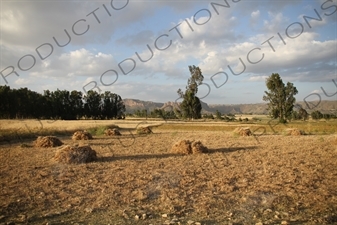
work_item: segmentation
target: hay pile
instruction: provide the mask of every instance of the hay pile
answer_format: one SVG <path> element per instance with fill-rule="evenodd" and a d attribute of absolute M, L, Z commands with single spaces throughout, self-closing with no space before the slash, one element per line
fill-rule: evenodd
<path fill-rule="evenodd" d="M 153 133 L 150 127 L 141 127 L 137 128 L 137 134 L 149 134 Z"/>
<path fill-rule="evenodd" d="M 285 131 L 285 135 L 297 136 L 304 135 L 305 135 L 305 132 L 296 128 L 287 128 Z"/>
<path fill-rule="evenodd" d="M 36 147 L 55 147 L 63 145 L 63 143 L 57 138 L 53 136 L 40 136 L 35 140 L 34 145 Z"/>
<path fill-rule="evenodd" d="M 107 136 L 120 136 L 121 134 L 119 130 L 115 128 L 113 129 L 108 129 L 104 131 L 104 134 Z"/>
<path fill-rule="evenodd" d="M 55 160 L 59 162 L 70 164 L 88 163 L 96 160 L 97 158 L 96 151 L 94 150 L 89 146 L 79 146 L 81 147 L 75 146 L 71 146 L 67 145 L 59 149 L 56 153 L 54 157 Z"/>
<path fill-rule="evenodd" d="M 252 133 L 249 127 L 240 127 L 236 128 L 233 132 L 234 132 L 234 134 L 242 136 L 251 136 L 252 134 Z"/>
<path fill-rule="evenodd" d="M 72 139 L 73 140 L 88 140 L 93 139 L 92 135 L 89 132 L 85 131 L 77 131 L 73 134 Z"/>
<path fill-rule="evenodd" d="M 171 149 L 171 152 L 179 154 L 193 154 L 204 153 L 208 152 L 208 149 L 199 141 L 192 141 L 192 142 L 188 140 L 181 140 L 173 145 Z"/>

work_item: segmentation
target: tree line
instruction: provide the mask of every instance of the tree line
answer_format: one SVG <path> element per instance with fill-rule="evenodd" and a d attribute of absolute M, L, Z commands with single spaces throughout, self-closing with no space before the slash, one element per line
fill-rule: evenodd
<path fill-rule="evenodd" d="M 65 120 L 88 119 L 121 119 L 125 117 L 125 106 L 121 97 L 117 94 L 107 91 L 101 94 L 92 90 L 88 91 L 86 95 L 79 91 L 73 90 L 74 91 L 60 90 L 52 91 L 46 90 L 41 94 L 26 88 L 12 89 L 8 86 L 0 86 L 0 119 L 58 119 Z"/>

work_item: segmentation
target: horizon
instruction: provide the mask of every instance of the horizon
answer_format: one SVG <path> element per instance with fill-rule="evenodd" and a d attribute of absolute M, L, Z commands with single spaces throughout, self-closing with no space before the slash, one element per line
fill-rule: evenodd
<path fill-rule="evenodd" d="M 6 85 L 16 89 L 24 87 L 42 94 L 44 90 L 76 90 L 84 93 L 89 90 L 108 91 L 119 94 L 123 99 L 146 99 L 153 102 L 175 102 L 178 98 L 177 90 L 185 88 L 189 74 L 188 65 L 199 66 L 204 76 L 204 84 L 199 87 L 198 97 L 208 104 L 251 104 L 266 103 L 261 99 L 267 89 L 264 80 L 273 73 L 279 73 L 284 83 L 291 82 L 298 90 L 297 101 L 336 100 L 337 78 L 337 1 L 316 0 L 308 2 L 303 0 L 287 1 L 276 1 L 266 5 L 264 1 L 223 1 L 215 0 L 210 2 L 196 1 L 135 1 L 95 1 L 73 2 L 45 1 L 1 1 L 0 27 L 1 33 L 0 86 Z"/>

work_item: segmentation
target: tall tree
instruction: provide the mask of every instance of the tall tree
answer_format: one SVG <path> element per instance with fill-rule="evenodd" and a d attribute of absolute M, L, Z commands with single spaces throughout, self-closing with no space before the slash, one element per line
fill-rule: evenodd
<path fill-rule="evenodd" d="M 102 96 L 102 107 L 101 105 L 102 111 L 102 118 L 105 119 L 117 119 L 124 118 L 125 116 L 125 107 L 124 102 L 123 102 L 121 97 L 117 94 L 109 92 L 111 91 L 106 91 Z"/>
<path fill-rule="evenodd" d="M 182 103 L 180 105 L 180 110 L 177 110 L 177 114 L 182 117 L 185 118 L 192 119 L 196 119 L 201 118 L 201 112 L 202 108 L 200 100 L 196 95 L 198 91 L 198 86 L 203 83 L 202 82 L 204 78 L 200 69 L 200 68 L 193 65 L 194 66 L 189 66 L 189 69 L 191 76 L 188 80 L 187 87 L 186 85 L 186 90 L 184 93 L 180 88 L 177 92 L 179 96 L 183 99 Z"/>
<path fill-rule="evenodd" d="M 286 123 L 287 119 L 291 118 L 294 105 L 296 100 L 294 96 L 299 92 L 297 90 L 293 83 L 288 82 L 286 86 L 282 80 L 278 73 L 273 73 L 270 77 L 266 79 L 266 85 L 269 91 L 269 92 L 265 91 L 265 95 L 263 96 L 263 100 L 269 102 L 268 105 L 269 114 L 272 118 L 277 119 L 282 123 Z"/>
<path fill-rule="evenodd" d="M 102 107 L 101 100 L 101 96 L 98 92 L 91 90 L 86 93 L 88 94 L 84 96 L 84 112 L 86 117 L 88 118 L 97 119 L 101 119 L 101 105 Z"/>

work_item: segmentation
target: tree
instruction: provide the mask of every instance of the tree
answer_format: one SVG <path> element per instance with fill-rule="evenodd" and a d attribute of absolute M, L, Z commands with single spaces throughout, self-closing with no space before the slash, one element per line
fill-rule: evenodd
<path fill-rule="evenodd" d="M 201 118 L 201 112 L 202 108 L 200 100 L 196 95 L 198 91 L 198 86 L 203 83 L 202 82 L 204 78 L 200 69 L 200 68 L 193 65 L 194 66 L 189 66 L 189 69 L 191 76 L 188 80 L 187 87 L 186 85 L 186 90 L 184 93 L 180 88 L 177 92 L 179 96 L 183 99 L 182 103 L 180 105 L 180 110 L 177 110 L 177 114 L 181 117 L 191 119 L 197 119 Z"/>
<path fill-rule="evenodd" d="M 301 120 L 302 119 L 304 120 L 302 121 L 308 120 L 309 116 L 309 115 L 305 109 L 301 108 L 300 109 L 298 113 L 298 114 Z"/>
<path fill-rule="evenodd" d="M 223 119 L 222 116 L 221 111 L 220 113 L 217 109 L 215 113 L 217 119 L 223 120 L 221 119 Z"/>
<path fill-rule="evenodd" d="M 291 118 L 293 120 L 304 120 L 302 121 L 308 120 L 309 115 L 306 110 L 301 107 L 302 106 L 297 105 L 296 107 L 299 107 L 299 111 L 297 111 L 293 110 Z"/>
<path fill-rule="evenodd" d="M 101 96 L 98 92 L 91 90 L 90 90 L 86 93 L 88 94 L 84 96 L 84 113 L 87 118 L 97 119 L 101 119 Z"/>
<path fill-rule="evenodd" d="M 266 79 L 266 85 L 269 91 L 269 92 L 265 91 L 265 95 L 263 96 L 263 100 L 269 102 L 268 105 L 269 114 L 272 118 L 277 119 L 282 123 L 286 123 L 287 119 L 291 119 L 292 114 L 295 101 L 296 101 L 295 96 L 298 92 L 296 88 L 292 83 L 288 82 L 286 87 L 278 73 L 273 73 L 270 77 Z"/>
<path fill-rule="evenodd" d="M 323 115 L 320 111 L 316 110 L 317 111 L 313 111 L 311 114 L 312 119 L 317 120 L 324 118 L 323 117 Z"/>

